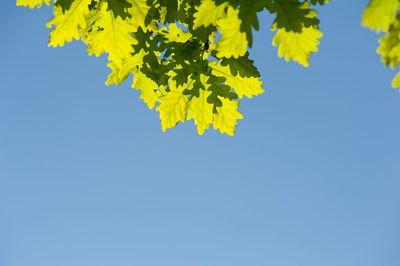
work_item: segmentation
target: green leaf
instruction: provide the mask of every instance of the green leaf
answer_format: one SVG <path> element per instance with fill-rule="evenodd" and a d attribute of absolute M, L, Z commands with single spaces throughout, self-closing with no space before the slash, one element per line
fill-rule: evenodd
<path fill-rule="evenodd" d="M 277 14 L 273 24 L 272 28 L 285 29 L 286 32 L 290 32 L 292 31 L 297 32 L 301 32 L 304 27 L 316 26 L 319 24 L 319 20 L 316 18 L 317 12 L 309 8 L 311 3 L 307 2 L 301 2 L 297 0 L 281 0 L 279 1 L 275 1 L 271 4 L 267 5 L 267 9 L 272 13 L 276 13 Z"/>
<path fill-rule="evenodd" d="M 55 0 L 55 6 L 60 7 L 61 7 L 63 12 L 64 12 L 70 9 L 72 4 L 74 0 Z M 92 3 L 94 2 L 93 0 Z"/>
<path fill-rule="evenodd" d="M 129 12 L 128 9 L 133 6 L 132 5 L 129 1 L 125 0 L 105 0 L 107 3 L 107 11 L 110 11 L 114 16 L 115 18 L 120 17 L 123 19 L 125 19 L 132 16 Z"/>
<path fill-rule="evenodd" d="M 241 20 L 241 25 L 240 29 L 241 31 L 246 33 L 247 39 L 250 48 L 251 47 L 252 47 L 253 40 L 252 35 L 252 26 L 257 32 L 259 29 L 259 24 L 257 16 L 257 13 L 263 10 L 266 6 L 266 0 L 239 0 L 240 9 L 239 13 L 239 17 Z"/>
<path fill-rule="evenodd" d="M 318 2 L 321 6 L 322 5 L 326 3 L 330 3 L 330 0 L 310 0 L 310 2 L 312 5 L 316 5 Z"/>
<path fill-rule="evenodd" d="M 223 58 L 221 62 L 219 63 L 223 66 L 229 66 L 232 76 L 236 76 L 239 75 L 242 77 L 260 77 L 260 74 L 257 69 L 254 65 L 254 61 L 248 58 L 249 54 L 247 51 L 245 55 L 238 58 Z"/>
<path fill-rule="evenodd" d="M 209 85 L 208 90 L 212 92 L 211 93 L 207 98 L 207 102 L 214 105 L 214 112 L 216 112 L 216 107 L 220 107 L 222 106 L 222 102 L 220 99 L 221 97 L 229 99 L 234 99 L 239 98 L 237 94 L 231 91 L 231 87 L 227 85 L 226 85 L 222 83 L 226 80 L 224 77 L 210 76 L 210 77 L 207 82 Z"/>
<path fill-rule="evenodd" d="M 186 95 L 189 95 L 194 96 L 190 98 L 193 99 L 193 97 L 199 97 L 200 93 L 200 90 L 206 90 L 206 82 L 208 77 L 206 78 L 204 77 L 206 77 L 202 72 L 198 72 L 190 75 L 190 77 L 193 81 L 193 86 L 187 89 L 182 92 Z"/>
<path fill-rule="evenodd" d="M 178 1 L 176 0 L 159 0 L 159 2 L 160 6 L 165 8 L 166 12 L 162 22 L 164 25 L 168 23 L 173 23 L 177 14 L 178 8 Z"/>

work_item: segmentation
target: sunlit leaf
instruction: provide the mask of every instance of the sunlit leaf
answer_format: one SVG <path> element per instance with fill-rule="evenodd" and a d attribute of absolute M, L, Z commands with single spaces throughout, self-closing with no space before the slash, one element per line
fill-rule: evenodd
<path fill-rule="evenodd" d="M 319 39 L 324 35 L 315 27 L 304 27 L 301 32 L 287 31 L 284 29 L 278 29 L 273 41 L 273 46 L 279 46 L 278 51 L 278 57 L 284 57 L 287 62 L 291 60 L 296 61 L 306 67 L 310 65 L 308 59 L 312 52 L 318 52 Z"/>
<path fill-rule="evenodd" d="M 65 42 L 71 42 L 74 38 L 79 39 L 83 34 L 82 30 L 87 28 L 87 22 L 85 17 L 89 14 L 89 6 L 92 0 L 75 0 L 72 4 L 69 10 L 63 11 L 63 8 L 59 6 L 54 6 L 54 18 L 49 21 L 46 25 L 49 27 L 55 26 L 50 33 L 49 46 L 63 46 Z"/>
<path fill-rule="evenodd" d="M 31 8 L 35 8 L 36 7 L 41 8 L 44 2 L 46 5 L 50 5 L 51 0 L 17 0 L 16 3 L 17 6 L 23 6 Z"/>
<path fill-rule="evenodd" d="M 217 113 L 214 114 L 214 120 L 213 125 L 214 129 L 219 129 L 221 133 L 225 133 L 232 136 L 234 135 L 234 131 L 236 127 L 237 121 L 238 119 L 242 119 L 243 117 L 242 115 L 237 109 L 239 105 L 239 102 L 234 100 L 230 100 L 223 98 L 221 98 L 222 103 L 222 107 L 217 107 Z"/>
<path fill-rule="evenodd" d="M 247 50 L 247 41 L 246 34 L 240 30 L 241 25 L 241 21 L 238 16 L 239 10 L 229 7 L 228 10 L 227 17 L 219 20 L 219 29 L 222 35 L 215 45 L 218 57 L 224 57 L 228 58 L 233 57 L 237 58 L 244 55 Z"/>
<path fill-rule="evenodd" d="M 367 6 L 364 11 L 362 20 L 362 24 L 378 32 L 382 31 L 388 31 L 390 26 L 394 20 L 397 10 L 399 6 L 399 0 L 371 0 Z"/>

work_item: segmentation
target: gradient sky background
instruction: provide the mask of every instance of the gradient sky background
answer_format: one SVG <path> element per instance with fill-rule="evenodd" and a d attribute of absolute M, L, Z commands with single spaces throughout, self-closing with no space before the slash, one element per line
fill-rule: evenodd
<path fill-rule="evenodd" d="M 376 52 L 378 35 L 359 25 L 366 0 L 337 1 L 320 9 L 321 28 L 324 33 L 319 53 L 313 54 L 310 67 L 306 69 L 295 63 L 288 63 L 277 57 L 277 49 L 272 47 L 272 33 L 268 30 L 272 17 L 266 14 L 260 17 L 262 30 L 256 34 L 252 56 L 260 70 L 266 93 L 242 103 L 240 109 L 245 118 L 239 122 L 235 137 L 230 137 L 209 129 L 202 137 L 198 135 L 192 121 L 162 133 L 158 113 L 147 108 L 127 81 L 118 87 L 104 85 L 108 71 L 104 58 L 89 57 L 82 43 L 74 42 L 62 48 L 47 48 L 48 30 L 44 24 L 50 17 L 50 8 L 31 10 L 15 6 L 15 1 L 3 1 L 1 23 L 0 147 L 0 266 L 308 266 L 400 266 L 400 137 L 400 94 L 389 86 L 395 72 L 384 68 Z"/>

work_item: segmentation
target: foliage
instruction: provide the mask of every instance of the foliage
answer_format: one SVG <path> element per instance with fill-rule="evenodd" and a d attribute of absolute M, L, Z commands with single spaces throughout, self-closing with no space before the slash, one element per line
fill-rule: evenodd
<path fill-rule="evenodd" d="M 382 31 L 386 33 L 379 39 L 380 45 L 377 51 L 381 55 L 381 59 L 384 63 L 386 67 L 390 64 L 393 69 L 397 67 L 400 62 L 400 14 L 398 14 L 398 9 L 400 6 L 400 0 L 370 0 L 369 4 L 365 8 L 362 20 L 362 24 L 378 32 Z M 399 72 L 392 82 L 392 87 L 400 87 L 400 74 Z"/>
<path fill-rule="evenodd" d="M 239 101 L 245 97 L 251 98 L 264 92 L 259 73 L 250 57 L 249 50 L 253 44 L 253 32 L 260 29 L 257 15 L 265 10 L 275 17 L 270 29 L 276 32 L 272 42 L 274 46 L 278 46 L 278 55 L 288 61 L 293 60 L 307 67 L 311 52 L 316 52 L 322 34 L 319 29 L 319 21 L 313 6 L 329 3 L 329 0 L 17 0 L 17 5 L 31 8 L 52 5 L 54 17 L 46 24 L 50 29 L 49 46 L 61 46 L 75 39 L 86 42 L 89 55 L 108 54 L 108 65 L 112 71 L 105 84 L 121 84 L 129 75 L 133 73 L 133 87 L 140 91 L 140 96 L 150 109 L 155 108 L 159 113 L 163 130 L 173 127 L 179 122 L 193 119 L 200 135 L 212 125 L 223 133 L 233 135 L 237 122 L 242 116 L 238 110 Z M 400 61 L 400 15 L 396 15 L 400 0 L 371 0 L 365 10 L 362 23 L 374 30 L 388 32 L 380 40 L 381 46 L 377 49 L 386 65 L 397 66 Z M 400 86 L 400 74 L 393 80 L 393 86 Z"/>

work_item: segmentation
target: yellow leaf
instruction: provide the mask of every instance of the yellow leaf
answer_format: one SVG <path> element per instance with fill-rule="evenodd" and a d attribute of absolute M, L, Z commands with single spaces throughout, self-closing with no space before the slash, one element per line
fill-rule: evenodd
<path fill-rule="evenodd" d="M 207 99 L 211 92 L 200 88 L 199 93 L 199 97 L 192 97 L 188 106 L 187 120 L 193 119 L 197 127 L 198 132 L 201 136 L 207 128 L 208 129 L 210 125 L 213 121 L 214 116 L 213 109 L 213 105 L 207 102 Z M 210 86 L 207 83 L 205 75 L 201 74 L 200 79 L 203 84 L 206 88 Z"/>
<path fill-rule="evenodd" d="M 362 25 L 369 27 L 377 32 L 384 31 L 388 31 L 391 24 L 394 21 L 398 6 L 399 6 L 399 0 L 371 0 L 365 9 L 363 15 L 362 21 Z"/>
<path fill-rule="evenodd" d="M 196 29 L 202 26 L 206 27 L 210 25 L 212 25 L 216 26 L 219 19 L 226 17 L 226 13 L 225 10 L 228 5 L 229 4 L 225 2 L 222 4 L 217 6 L 213 0 L 203 0 L 200 5 L 196 8 L 197 12 L 194 15 L 194 22 L 193 29 Z"/>
<path fill-rule="evenodd" d="M 217 50 L 217 56 L 221 58 L 222 57 L 230 58 L 232 56 L 236 58 L 245 54 L 247 50 L 247 43 L 246 34 L 240 31 L 241 21 L 238 16 L 239 10 L 229 7 L 227 13 L 227 17 L 219 20 L 218 23 L 220 32 L 222 36 L 217 42 L 210 47 L 213 51 L 213 49 Z"/>
<path fill-rule="evenodd" d="M 136 89 L 141 91 L 140 96 L 141 99 L 148 105 L 149 109 L 152 109 L 156 104 L 158 97 L 160 97 L 160 93 L 158 90 L 158 85 L 151 79 L 146 76 L 146 75 L 139 71 L 138 71 L 134 74 L 132 87 Z"/>
<path fill-rule="evenodd" d="M 54 7 L 54 17 L 45 25 L 50 28 L 55 24 L 55 28 L 50 32 L 49 46 L 53 46 L 55 47 L 59 45 L 62 46 L 64 45 L 65 41 L 71 42 L 74 38 L 78 40 L 82 35 L 81 30 L 87 28 L 87 22 L 85 17 L 89 12 L 89 7 L 88 7 L 92 0 L 77 0 L 73 1 L 69 10 L 63 11 L 62 7 L 58 6 Z"/>
<path fill-rule="evenodd" d="M 395 77 L 392 82 L 392 87 L 396 88 L 400 87 L 400 73 L 398 73 Z"/>
<path fill-rule="evenodd" d="M 234 135 L 234 131 L 236 127 L 237 121 L 238 119 L 242 119 L 243 117 L 241 113 L 237 111 L 238 105 L 239 107 L 239 103 L 238 101 L 226 99 L 222 97 L 218 97 L 222 101 L 222 105 L 221 107 L 217 107 L 217 114 L 214 114 L 214 120 L 213 125 L 214 129 L 219 129 L 221 133 L 225 133 L 232 136 Z"/>
<path fill-rule="evenodd" d="M 44 2 L 46 5 L 50 5 L 51 1 L 52 0 L 17 0 L 16 3 L 17 6 L 23 6 L 31 8 L 31 9 L 36 7 L 41 8 Z"/>
<path fill-rule="evenodd" d="M 279 28 L 273 40 L 273 46 L 279 46 L 278 51 L 278 56 L 281 57 L 285 56 L 285 60 L 287 61 L 291 60 L 296 61 L 306 67 L 309 65 L 308 59 L 312 52 L 317 52 L 318 50 L 317 46 L 319 45 L 319 38 L 321 38 L 323 34 L 319 31 L 317 27 L 310 26 L 312 27 L 303 27 L 301 32 L 286 31 L 284 28 Z M 272 27 L 274 31 L 277 27 Z"/>
<path fill-rule="evenodd" d="M 156 109 L 160 114 L 162 129 L 164 131 L 169 128 L 176 126 L 179 121 L 185 122 L 188 101 L 189 101 L 188 95 L 183 95 L 184 88 L 186 87 L 180 86 L 177 87 L 173 81 L 172 81 L 170 85 L 170 91 L 166 95 L 162 96 L 157 99 L 160 103 Z"/>
<path fill-rule="evenodd" d="M 84 38 L 85 43 L 89 44 L 87 48 L 89 55 L 94 54 L 97 56 L 105 52 L 109 53 L 108 59 L 120 67 L 123 63 L 124 58 L 129 58 L 134 51 L 132 45 L 137 44 L 137 41 L 131 33 L 136 31 L 138 28 L 124 20 L 119 16 L 116 18 L 112 12 L 107 11 L 107 3 L 103 1 L 99 16 L 94 25 L 94 29 L 88 33 L 85 39 Z"/>
<path fill-rule="evenodd" d="M 136 53 L 130 57 L 124 58 L 123 63 L 119 65 L 112 61 L 107 64 L 113 72 L 108 76 L 108 80 L 106 81 L 106 85 L 109 85 L 114 83 L 118 85 L 124 81 L 130 73 L 136 73 L 137 67 L 142 65 L 143 61 L 143 57 L 147 54 L 143 49 L 138 53 Z"/>
<path fill-rule="evenodd" d="M 147 4 L 148 0 L 128 0 L 128 2 L 132 5 L 128 10 L 132 17 L 129 19 L 129 23 L 133 24 L 137 28 L 140 26 L 143 30 L 147 29 L 155 31 L 157 28 L 156 24 L 153 22 L 146 26 L 146 25 L 145 21 L 151 7 L 152 6 Z"/>
<path fill-rule="evenodd" d="M 240 75 L 234 76 L 232 75 L 228 66 L 223 66 L 219 64 L 215 65 L 209 65 L 212 69 L 212 73 L 217 76 L 225 77 L 226 79 L 225 84 L 229 86 L 234 89 L 239 98 L 243 98 L 243 96 L 250 98 L 254 95 L 262 94 L 265 91 L 262 87 L 262 82 L 258 78 L 254 77 L 241 77 Z"/>
<path fill-rule="evenodd" d="M 182 28 L 178 28 L 176 24 L 170 24 L 168 29 L 165 27 L 161 28 L 160 31 L 161 32 L 165 35 L 164 36 L 168 41 L 169 42 L 177 42 L 184 43 L 189 40 L 192 36 L 189 31 L 185 32 Z"/>
<path fill-rule="evenodd" d="M 106 65 L 113 71 L 108 75 L 107 80 L 105 83 L 107 85 L 114 84 L 119 85 L 127 78 L 121 78 L 120 75 L 120 69 L 117 64 L 114 63 L 114 62 L 110 62 Z"/>
<path fill-rule="evenodd" d="M 400 16 L 397 16 L 397 19 L 393 23 L 390 28 L 388 32 L 379 39 L 380 45 L 377 50 L 378 53 L 382 55 L 381 59 L 385 64 L 386 68 L 390 64 L 393 69 L 397 67 L 400 62 Z"/>

